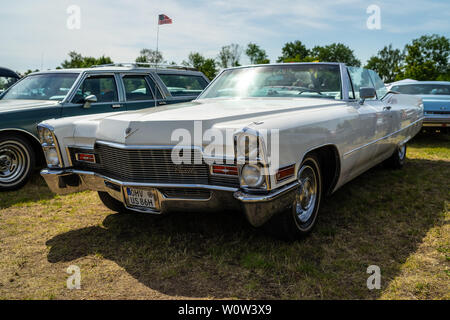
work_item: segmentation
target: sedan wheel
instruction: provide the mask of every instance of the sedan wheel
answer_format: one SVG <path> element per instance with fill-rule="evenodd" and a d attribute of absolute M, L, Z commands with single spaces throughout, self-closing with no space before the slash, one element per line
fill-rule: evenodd
<path fill-rule="evenodd" d="M 293 207 L 294 221 L 298 231 L 302 234 L 310 231 L 315 224 L 319 207 L 321 196 L 321 181 L 319 163 L 316 157 L 312 156 L 308 156 L 303 162 L 297 174 L 297 178 L 299 185 L 296 191 L 295 203 Z"/>
<path fill-rule="evenodd" d="M 25 140 L 19 137 L 14 136 L 6 138 L 7 137 L 0 138 L 0 190 L 2 191 L 18 189 L 26 183 L 32 172 L 35 160 L 33 151 Z"/>
<path fill-rule="evenodd" d="M 397 147 L 393 154 L 390 158 L 386 160 L 385 164 L 389 167 L 395 169 L 401 169 L 405 163 L 406 157 L 407 148 L 406 144 L 404 144 L 397 146 Z"/>
<path fill-rule="evenodd" d="M 322 186 L 322 181 L 320 167 L 318 159 L 313 153 L 305 157 L 298 171 L 297 176 L 298 186 L 295 191 L 295 198 L 293 203 L 291 209 L 276 215 L 269 220 L 264 226 L 268 231 L 281 238 L 291 240 L 299 239 L 309 233 L 315 225 L 317 218 L 321 200 Z"/>

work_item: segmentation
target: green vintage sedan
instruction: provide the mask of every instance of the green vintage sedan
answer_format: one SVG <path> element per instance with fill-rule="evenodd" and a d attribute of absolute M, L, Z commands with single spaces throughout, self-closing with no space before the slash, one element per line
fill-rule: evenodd
<path fill-rule="evenodd" d="M 158 69 L 146 67 L 136 64 L 116 64 L 82 69 L 67 69 L 33 73 L 19 81 L 0 95 L 0 191 L 19 189 L 27 182 L 35 167 L 45 163 L 37 133 L 37 124 L 45 120 L 66 117 L 92 114 L 133 110 L 170 104 L 190 101 L 196 98 L 208 84 L 208 79 L 200 72 L 185 67 L 167 66 L 158 66 Z"/>

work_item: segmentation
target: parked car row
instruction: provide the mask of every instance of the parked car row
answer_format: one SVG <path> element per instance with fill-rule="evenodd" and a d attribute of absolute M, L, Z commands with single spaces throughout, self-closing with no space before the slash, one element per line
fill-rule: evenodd
<path fill-rule="evenodd" d="M 194 101 L 145 109 L 141 107 L 192 99 L 182 94 L 192 90 L 176 82 L 168 84 L 164 77 L 181 71 L 161 72 L 127 69 L 98 68 L 79 71 L 72 84 L 67 79 L 72 74 L 66 70 L 48 75 L 65 75 L 55 91 L 49 94 L 46 87 L 29 93 L 46 99 L 45 108 L 37 107 L 35 117 L 64 118 L 47 120 L 38 125 L 39 138 L 48 166 L 41 173 L 52 191 L 63 194 L 89 189 L 97 191 L 102 202 L 113 211 L 128 213 L 141 212 L 158 215 L 171 211 L 234 209 L 242 211 L 254 227 L 266 227 L 280 236 L 296 239 L 310 232 L 316 223 L 323 196 L 334 192 L 346 183 L 377 164 L 384 162 L 394 168 L 401 168 L 405 159 L 407 142 L 420 131 L 424 117 L 422 99 L 416 96 L 389 91 L 376 72 L 339 63 L 290 63 L 240 67 L 223 70 Z M 23 137 L 9 134 L 0 139 L 0 150 L 4 150 L 2 164 L 4 178 L 13 172 L 10 162 L 31 153 Z M 204 85 L 201 74 L 185 72 L 183 76 L 195 77 Z M 20 121 L 18 115 L 10 114 L 6 123 Z M 101 114 L 116 107 L 127 112 Z M 150 94 L 147 100 L 133 100 Z M 59 102 L 52 108 L 55 95 Z M 29 127 L 23 131 L 32 132 L 33 128 Z M 20 82 L 14 87 L 21 88 Z"/>
<path fill-rule="evenodd" d="M 139 64 L 114 64 L 82 69 L 67 69 L 32 73 L 19 81 L 13 86 L 7 89 L 0 97 L 0 191 L 17 189 L 24 185 L 32 174 L 35 165 L 43 165 L 45 161 L 37 133 L 37 124 L 46 119 L 55 119 L 67 117 L 135 110 L 146 108 L 190 101 L 203 91 L 209 81 L 202 73 L 185 67 L 167 66 L 161 66 L 157 69 L 145 67 Z"/>

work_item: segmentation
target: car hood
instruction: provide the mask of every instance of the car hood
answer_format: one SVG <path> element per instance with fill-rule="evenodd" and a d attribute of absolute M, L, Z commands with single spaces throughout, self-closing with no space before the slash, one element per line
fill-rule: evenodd
<path fill-rule="evenodd" d="M 194 128 L 200 129 L 201 135 L 208 129 L 220 130 L 241 129 L 257 123 L 271 122 L 270 127 L 276 128 L 275 122 L 281 117 L 286 118 L 293 112 L 316 111 L 323 108 L 344 105 L 345 102 L 327 99 L 310 99 L 306 98 L 282 99 L 273 99 L 269 98 L 259 99 L 250 99 L 218 100 L 212 99 L 195 101 L 187 103 L 144 109 L 137 111 L 69 118 L 48 122 L 56 128 L 64 126 L 65 138 L 69 132 L 67 126 L 73 126 L 73 141 L 67 141 L 79 145 L 92 145 L 93 139 L 129 145 L 175 145 L 179 135 L 188 131 L 192 138 L 195 132 Z M 66 122 L 66 126 L 61 125 L 61 121 Z"/>
<path fill-rule="evenodd" d="M 450 111 L 450 95 L 422 95 L 421 97 L 423 101 L 424 106 L 424 110 L 425 112 L 430 111 Z"/>
<path fill-rule="evenodd" d="M 58 101 L 38 100 L 0 100 L 0 113 L 3 112 L 7 112 L 27 109 L 34 108 L 39 108 L 53 106 L 57 105 L 60 103 Z"/>

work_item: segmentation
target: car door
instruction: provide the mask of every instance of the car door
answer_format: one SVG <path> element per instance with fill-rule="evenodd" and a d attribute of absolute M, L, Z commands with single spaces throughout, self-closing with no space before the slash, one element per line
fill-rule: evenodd
<path fill-rule="evenodd" d="M 356 67 L 347 67 L 352 84 L 356 101 L 353 104 L 358 114 L 359 119 L 358 140 L 353 156 L 356 157 L 352 170 L 352 177 L 357 175 L 378 163 L 380 158 L 389 150 L 389 145 L 384 138 L 389 134 L 391 122 L 389 110 L 386 107 L 385 103 L 376 97 L 370 99 L 366 99 L 360 103 L 359 90 L 362 87 L 375 87 L 370 76 L 369 70 Z"/>
<path fill-rule="evenodd" d="M 391 155 L 396 145 L 391 138 L 391 135 L 396 131 L 400 129 L 399 125 L 401 124 L 401 115 L 406 111 L 401 107 L 393 103 L 385 96 L 388 91 L 384 83 L 377 73 L 372 70 L 368 70 L 371 79 L 377 95 L 377 99 L 376 99 L 379 116 L 384 120 L 381 124 L 383 127 L 383 137 L 378 143 L 380 157 L 383 157 L 387 154 Z"/>
<path fill-rule="evenodd" d="M 148 74 L 134 74 L 121 74 L 121 78 L 124 92 L 125 100 L 125 106 L 127 110 L 137 110 L 145 108 L 153 107 L 159 103 L 155 100 L 153 91 L 150 84 Z"/>
<path fill-rule="evenodd" d="M 68 103 L 63 104 L 62 113 L 63 117 L 118 111 L 124 111 L 123 101 L 121 101 L 117 84 L 118 83 L 116 74 L 112 73 L 106 73 L 104 74 L 87 74 L 79 86 L 72 95 Z M 85 98 L 92 95 L 96 97 L 97 101 L 89 104 L 85 104 Z"/>

